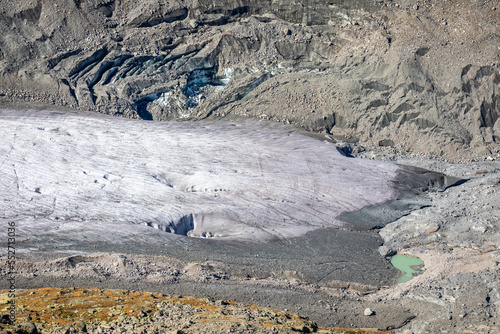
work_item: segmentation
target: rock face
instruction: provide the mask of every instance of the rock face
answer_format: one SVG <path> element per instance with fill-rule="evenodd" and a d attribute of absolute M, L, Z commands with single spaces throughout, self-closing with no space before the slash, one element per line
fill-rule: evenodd
<path fill-rule="evenodd" d="M 232 114 L 263 118 L 299 125 L 311 131 L 324 131 L 338 140 L 356 142 L 369 146 L 457 158 L 465 153 L 469 158 L 498 154 L 500 103 L 498 91 L 500 82 L 498 36 L 499 12 L 492 1 L 427 1 L 416 5 L 418 1 L 297 1 L 293 3 L 281 1 L 183 1 L 143 0 L 139 1 L 85 0 L 63 2 L 2 0 L 0 7 L 0 101 L 5 103 L 38 102 L 144 119 L 177 120 L 222 117 Z"/>

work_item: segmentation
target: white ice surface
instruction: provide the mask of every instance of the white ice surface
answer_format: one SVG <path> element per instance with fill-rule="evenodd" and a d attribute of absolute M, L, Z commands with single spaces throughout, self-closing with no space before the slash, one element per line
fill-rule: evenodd
<path fill-rule="evenodd" d="M 143 224 L 169 231 L 186 232 L 189 236 L 257 240 L 295 237 L 321 227 L 342 227 L 342 222 L 335 219 L 341 212 L 354 210 L 394 198 L 395 194 L 389 184 L 396 174 L 397 166 L 389 163 L 347 158 L 338 153 L 334 145 L 305 136 L 277 124 L 255 121 L 184 122 L 176 123 L 142 121 L 70 112 L 2 110 L 0 116 L 0 214 L 5 219 L 24 220 L 23 231 L 34 236 L 56 230 L 74 233 L 76 226 L 87 227 L 87 235 L 109 233 L 124 233 Z M 194 223 L 194 230 L 188 232 L 189 222 Z"/>

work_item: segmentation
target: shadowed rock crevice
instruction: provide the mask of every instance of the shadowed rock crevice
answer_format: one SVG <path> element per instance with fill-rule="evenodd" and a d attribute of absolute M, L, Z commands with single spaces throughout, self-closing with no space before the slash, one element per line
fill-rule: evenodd
<path fill-rule="evenodd" d="M 468 181 L 467 180 L 451 176 L 421 168 L 410 166 L 400 166 L 397 177 L 394 182 L 394 186 L 404 194 L 410 192 L 417 194 L 421 194 L 428 191 L 443 191 L 450 187 L 456 186 Z"/>
<path fill-rule="evenodd" d="M 192 231 L 195 229 L 194 217 L 193 214 L 189 214 L 183 216 L 175 222 L 171 222 L 166 224 L 164 223 L 143 223 L 147 226 L 152 227 L 165 232 L 185 236 L 191 236 Z"/>
<path fill-rule="evenodd" d="M 36 6 L 31 8 L 26 9 L 19 12 L 14 15 L 15 18 L 25 20 L 33 24 L 37 24 L 40 18 L 42 10 L 42 1 L 38 0 Z"/>
<path fill-rule="evenodd" d="M 437 191 L 441 192 L 450 187 L 457 186 L 466 182 L 468 180 L 451 176 L 421 168 L 410 166 L 400 166 L 393 184 L 394 188 L 399 191 L 399 197 L 395 200 L 380 204 L 369 206 L 356 211 L 342 213 L 338 218 L 350 224 L 354 230 L 361 230 L 380 229 L 415 210 L 431 206 L 431 201 L 424 193 L 431 191 Z"/>

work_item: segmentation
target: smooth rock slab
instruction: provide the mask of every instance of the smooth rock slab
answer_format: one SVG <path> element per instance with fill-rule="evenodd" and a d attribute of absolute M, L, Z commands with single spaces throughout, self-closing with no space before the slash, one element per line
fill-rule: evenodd
<path fill-rule="evenodd" d="M 341 155 L 333 144 L 308 137 L 280 125 L 252 120 L 208 122 L 148 122 L 71 112 L 2 110 L 0 114 L 0 208 L 3 218 L 30 222 L 19 227 L 23 230 L 22 238 L 71 229 L 73 224 L 91 229 L 83 232 L 86 236 L 123 241 L 130 231 L 141 229 L 139 223 L 167 232 L 194 237 L 259 241 L 294 238 L 323 227 L 348 228 L 347 224 L 336 218 L 343 212 L 352 211 L 394 199 L 399 195 L 390 184 L 397 177 L 398 166 L 391 163 L 348 158 Z M 113 236 L 92 235 L 92 227 L 107 229 L 106 224 L 113 230 Z"/>

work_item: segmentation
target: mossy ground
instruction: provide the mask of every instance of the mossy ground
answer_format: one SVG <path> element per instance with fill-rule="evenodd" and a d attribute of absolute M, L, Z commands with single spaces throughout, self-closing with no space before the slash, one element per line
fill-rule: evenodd
<path fill-rule="evenodd" d="M 31 322 L 35 324 L 39 332 L 44 333 L 57 331 L 70 328 L 79 329 L 90 329 L 105 326 L 118 326 L 129 323 L 134 329 L 133 324 L 156 323 L 164 321 L 163 328 L 174 328 L 174 322 L 184 323 L 184 332 L 197 333 L 206 330 L 224 329 L 243 330 L 247 328 L 284 332 L 358 333 L 385 333 L 380 331 L 365 329 L 319 328 L 306 317 L 293 313 L 247 304 L 213 300 L 207 297 L 202 299 L 185 296 L 178 296 L 135 291 L 91 288 L 92 289 L 78 288 L 63 289 L 57 288 L 42 288 L 16 291 L 15 303 L 17 312 L 15 323 L 2 325 L 4 330 L 14 331 L 20 323 Z M 8 291 L 0 291 L 0 311 L 7 314 L 7 308 L 12 301 L 8 297 Z"/>

